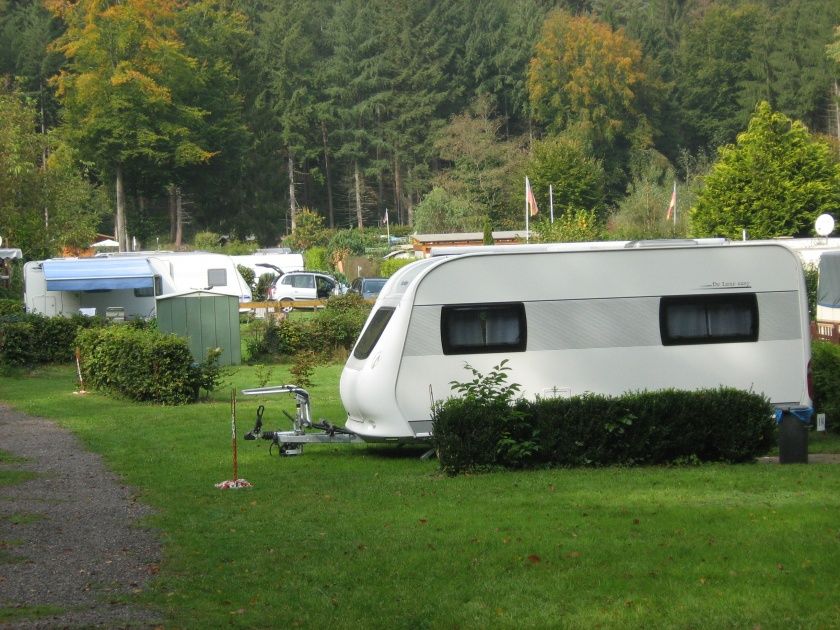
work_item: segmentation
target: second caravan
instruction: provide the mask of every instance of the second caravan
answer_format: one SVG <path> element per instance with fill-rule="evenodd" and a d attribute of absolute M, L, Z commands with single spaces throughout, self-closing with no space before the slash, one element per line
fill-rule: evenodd
<path fill-rule="evenodd" d="M 428 259 L 407 266 L 394 275 L 383 290 L 341 375 L 341 397 L 348 414 L 346 427 L 369 441 L 426 439 L 432 432 L 431 401 L 450 396 L 451 382 L 467 380 L 466 363 L 485 374 L 507 357 L 511 366 L 510 381 L 521 384 L 524 397 L 581 395 L 588 392 L 615 395 L 634 390 L 693 389 L 728 386 L 764 394 L 782 411 L 807 413 L 812 404 L 807 381 L 810 353 L 806 292 L 801 264 L 794 253 L 780 245 L 722 243 L 552 251 L 552 245 L 523 247 L 516 251 L 475 253 Z"/>
<path fill-rule="evenodd" d="M 101 255 L 91 258 L 60 258 L 29 262 L 24 266 L 25 298 L 26 311 L 50 316 L 57 315 L 69 316 L 80 312 L 102 315 L 117 309 L 125 318 L 150 318 L 156 314 L 156 297 L 194 290 L 210 290 L 217 293 L 235 296 L 243 303 L 251 300 L 251 292 L 230 256 L 203 252 L 137 252 L 133 253 Z"/>

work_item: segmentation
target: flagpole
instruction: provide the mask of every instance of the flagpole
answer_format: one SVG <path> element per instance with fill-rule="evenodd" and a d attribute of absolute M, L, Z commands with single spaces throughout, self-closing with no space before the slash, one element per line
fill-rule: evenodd
<path fill-rule="evenodd" d="M 673 214 L 673 224 L 675 228 L 676 226 L 677 216 L 676 193 L 676 181 L 674 181 L 673 188 L 674 209 Z"/>
<path fill-rule="evenodd" d="M 387 243 L 387 247 L 390 248 L 390 227 L 389 223 L 388 210 L 386 206 L 385 211 L 385 221 L 386 225 Z"/>
<path fill-rule="evenodd" d="M 528 192 L 530 187 L 528 178 L 526 175 L 525 180 L 525 223 L 526 239 L 526 243 L 529 242 L 530 233 L 529 230 L 529 213 Z"/>
<path fill-rule="evenodd" d="M 553 185 L 550 184 L 549 190 L 550 198 L 550 222 L 552 225 L 554 221 L 553 204 Z"/>

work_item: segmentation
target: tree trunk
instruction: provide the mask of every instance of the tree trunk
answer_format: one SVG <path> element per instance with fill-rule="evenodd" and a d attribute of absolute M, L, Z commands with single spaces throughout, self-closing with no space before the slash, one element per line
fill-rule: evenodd
<path fill-rule="evenodd" d="M 125 202 L 126 204 L 123 182 L 122 165 L 117 163 L 115 182 L 116 205 L 115 226 L 116 235 L 119 245 L 119 251 L 124 252 L 128 250 L 127 245 L 127 234 L 125 216 Z"/>
<path fill-rule="evenodd" d="M 361 199 L 361 189 L 360 174 L 357 160 L 354 160 L 354 172 L 355 194 L 357 224 L 359 229 L 363 230 L 363 221 Z"/>
<path fill-rule="evenodd" d="M 407 197 L 408 202 L 407 203 L 407 209 L 406 207 L 407 215 L 407 223 L 410 227 L 414 225 L 413 214 L 413 200 L 410 194 Z M 409 167 L 408 172 L 409 182 L 411 175 L 411 170 Z"/>
<path fill-rule="evenodd" d="M 399 155 L 395 152 L 394 159 L 394 204 L 396 212 L 397 222 L 403 225 L 403 205 L 401 200 L 402 190 L 402 184 L 401 177 Z"/>
<path fill-rule="evenodd" d="M 169 206 L 169 219 L 170 223 L 169 236 L 169 242 L 174 244 L 176 236 L 177 216 L 175 189 L 175 184 L 171 184 L 167 187 Z"/>
<path fill-rule="evenodd" d="M 297 202 L 295 192 L 294 165 L 294 158 L 292 150 L 290 148 L 288 159 L 289 196 L 290 208 L 291 231 L 294 233 L 296 226 Z"/>
<path fill-rule="evenodd" d="M 835 128 L 838 150 L 838 154 L 840 154 L 840 86 L 836 78 L 834 81 L 834 96 L 833 100 L 834 108 Z"/>
<path fill-rule="evenodd" d="M 182 194 L 180 186 L 174 186 L 175 202 L 175 212 L 176 216 L 175 227 L 175 245 L 176 249 L 181 248 L 183 237 L 183 211 Z"/>
<path fill-rule="evenodd" d="M 377 178 L 378 189 L 377 202 L 377 217 L 380 218 L 383 216 L 384 196 L 384 191 L 385 181 L 383 170 L 378 167 Z M 376 155 L 377 163 L 381 165 L 381 150 L 378 145 L 376 148 Z"/>
<path fill-rule="evenodd" d="M 327 189 L 328 215 L 329 227 L 334 229 L 334 210 L 332 192 L 332 186 L 330 165 L 328 147 L 326 125 L 322 120 L 321 125 L 324 154 L 325 173 Z"/>

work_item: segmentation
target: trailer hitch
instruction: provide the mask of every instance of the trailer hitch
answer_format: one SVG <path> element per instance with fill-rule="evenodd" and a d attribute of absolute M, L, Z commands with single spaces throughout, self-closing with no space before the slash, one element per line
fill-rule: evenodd
<path fill-rule="evenodd" d="M 281 385 L 277 386 L 241 390 L 244 395 L 266 395 L 287 393 L 293 395 L 296 401 L 296 412 L 294 416 L 282 409 L 282 413 L 292 422 L 293 427 L 292 431 L 263 431 L 263 416 L 266 408 L 262 404 L 257 408 L 255 424 L 252 430 L 245 434 L 244 440 L 270 440 L 269 454 L 276 444 L 279 455 L 297 455 L 302 453 L 304 443 L 359 443 L 364 442 L 358 435 L 342 427 L 338 427 L 325 420 L 313 423 L 311 414 L 310 395 L 306 390 L 295 385 Z M 307 432 L 308 428 L 317 432 Z"/>

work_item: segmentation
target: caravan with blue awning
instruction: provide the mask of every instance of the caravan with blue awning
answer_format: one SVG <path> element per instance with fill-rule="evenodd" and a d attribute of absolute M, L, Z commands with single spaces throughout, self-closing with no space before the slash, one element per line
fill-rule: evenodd
<path fill-rule="evenodd" d="M 25 304 L 27 312 L 67 316 L 78 313 L 105 315 L 110 312 L 118 312 L 127 319 L 153 317 L 156 312 L 156 297 L 193 290 L 211 290 L 216 293 L 235 296 L 242 302 L 251 301 L 251 291 L 230 256 L 201 252 L 136 252 L 132 253 L 99 255 L 92 258 L 61 258 L 29 262 L 24 266 Z"/>

